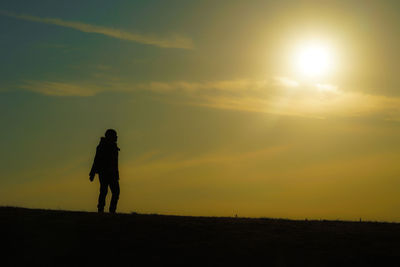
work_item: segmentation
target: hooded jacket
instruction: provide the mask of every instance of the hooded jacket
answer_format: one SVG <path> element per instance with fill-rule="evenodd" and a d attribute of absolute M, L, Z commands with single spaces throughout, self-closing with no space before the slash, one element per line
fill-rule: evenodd
<path fill-rule="evenodd" d="M 96 153 L 92 167 L 90 172 L 90 176 L 94 176 L 97 172 L 99 175 L 103 175 L 113 179 L 119 179 L 118 160 L 118 153 L 120 149 L 117 146 L 116 142 L 111 142 L 105 138 L 101 136 L 100 142 L 96 149 Z"/>

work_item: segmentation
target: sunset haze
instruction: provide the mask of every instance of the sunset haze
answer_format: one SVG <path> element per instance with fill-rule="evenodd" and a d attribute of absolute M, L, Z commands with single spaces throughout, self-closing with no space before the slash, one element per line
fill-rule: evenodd
<path fill-rule="evenodd" d="M 400 14 L 400 1 L 305 1 L 227 1 L 103 1 L 15 1 L 3 0 L 0 5 L 0 122 L 2 126 L 0 133 L 0 205 L 53 209 L 96 211 L 99 179 L 90 184 L 89 173 L 100 138 L 109 127 L 117 130 L 121 192 L 118 211 L 183 215 L 360 220 L 400 222 Z"/>

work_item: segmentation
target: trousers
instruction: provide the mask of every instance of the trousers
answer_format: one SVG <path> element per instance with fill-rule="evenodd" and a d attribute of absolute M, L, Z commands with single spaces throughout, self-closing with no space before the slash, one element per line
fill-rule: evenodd
<path fill-rule="evenodd" d="M 100 187 L 100 191 L 98 201 L 98 211 L 103 213 L 104 209 L 106 196 L 108 192 L 108 188 L 109 186 L 112 194 L 112 195 L 109 208 L 109 212 L 114 214 L 116 210 L 120 192 L 119 181 L 116 177 L 110 175 L 104 174 L 99 174 Z"/>

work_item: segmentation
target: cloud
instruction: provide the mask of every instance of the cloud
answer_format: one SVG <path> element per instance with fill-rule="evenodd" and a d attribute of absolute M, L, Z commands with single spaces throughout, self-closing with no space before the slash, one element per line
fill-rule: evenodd
<path fill-rule="evenodd" d="M 184 91 L 187 92 L 215 91 L 244 93 L 242 92 L 249 90 L 253 91 L 259 90 L 268 86 L 269 82 L 266 80 L 258 80 L 239 79 L 235 80 L 227 80 L 215 81 L 195 82 L 179 81 L 167 82 L 155 82 L 143 83 L 135 86 L 137 87 L 148 90 L 159 92 Z"/>
<path fill-rule="evenodd" d="M 331 84 L 322 84 L 318 83 L 314 86 L 316 86 L 316 88 L 322 91 L 336 91 L 338 88 L 339 87 Z"/>
<path fill-rule="evenodd" d="M 87 82 L 26 81 L 21 88 L 46 95 L 55 96 L 76 96 L 89 97 L 105 91 L 121 92 L 150 91 L 164 96 L 170 100 L 183 104 L 216 108 L 283 115 L 316 118 L 325 118 L 331 116 L 381 116 L 385 119 L 395 121 L 400 119 L 400 98 L 377 95 L 365 94 L 358 91 L 342 90 L 335 85 L 323 83 L 305 85 L 290 79 L 252 80 L 248 79 L 198 82 L 178 81 L 167 82 L 153 81 L 143 83 L 130 83 L 109 77 L 95 84 Z"/>
<path fill-rule="evenodd" d="M 39 81 L 28 81 L 23 84 L 20 87 L 27 90 L 46 95 L 53 96 L 80 96 L 84 97 L 93 96 L 102 91 L 102 89 L 94 85 L 84 84 L 78 84 L 61 82 Z"/>
<path fill-rule="evenodd" d="M 166 38 L 162 38 L 157 36 L 137 34 L 114 28 L 94 25 L 84 23 L 75 21 L 67 21 L 57 18 L 45 18 L 23 14 L 19 15 L 8 11 L 0 10 L 0 15 L 11 17 L 24 20 L 49 24 L 70 28 L 80 31 L 90 33 L 96 33 L 115 38 L 134 42 L 166 48 L 194 49 L 193 41 L 191 39 L 178 35 L 173 35 Z"/>
<path fill-rule="evenodd" d="M 125 170 L 125 174 L 128 176 L 147 176 L 151 174 L 161 174 L 175 170 L 201 166 L 202 167 L 212 165 L 239 165 L 245 162 L 253 162 L 254 160 L 261 159 L 266 160 L 286 152 L 290 149 L 290 145 L 284 145 L 280 146 L 275 146 L 253 151 L 241 152 L 242 153 L 222 152 L 216 152 L 208 154 L 190 157 L 178 154 L 161 156 L 157 157 L 160 153 L 153 151 L 144 154 L 126 163 L 121 167 Z"/>
<path fill-rule="evenodd" d="M 300 84 L 296 81 L 286 77 L 277 77 L 274 79 L 278 82 L 277 83 L 283 86 L 290 87 L 298 87 L 299 85 Z"/>
<path fill-rule="evenodd" d="M 251 80 L 247 79 L 235 80 L 203 82 L 153 82 L 130 86 L 131 89 L 149 90 L 160 93 L 170 94 L 175 92 L 188 97 L 187 104 L 217 108 L 268 113 L 272 114 L 318 118 L 325 118 L 331 116 L 343 116 L 347 117 L 362 116 L 380 116 L 384 119 L 395 121 L 400 120 L 400 98 L 369 94 L 345 89 L 340 89 L 337 85 L 325 83 L 303 84 L 292 79 L 280 77 L 268 80 Z"/>

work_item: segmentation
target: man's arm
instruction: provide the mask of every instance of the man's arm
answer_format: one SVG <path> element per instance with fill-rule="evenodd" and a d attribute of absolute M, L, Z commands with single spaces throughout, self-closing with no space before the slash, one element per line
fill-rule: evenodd
<path fill-rule="evenodd" d="M 119 179 L 119 166 L 117 165 L 119 165 L 118 161 L 119 163 L 118 157 L 119 159 L 119 152 L 120 150 L 117 146 L 116 157 L 116 177 L 118 181 Z"/>
<path fill-rule="evenodd" d="M 98 159 L 99 155 L 98 157 L 99 152 L 98 150 L 100 149 L 96 148 L 96 152 L 95 156 L 89 176 L 90 181 L 93 181 L 96 173 L 98 173 Z"/>

